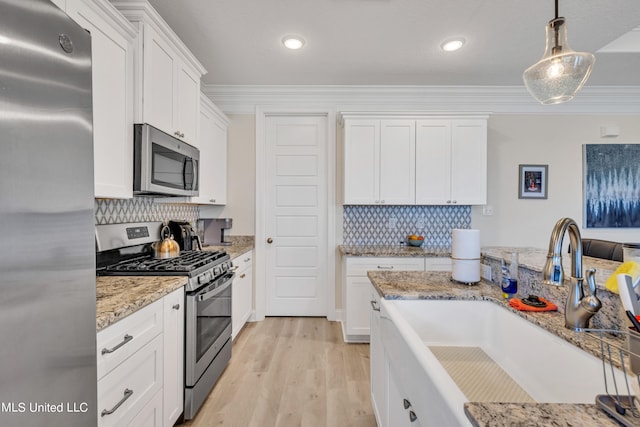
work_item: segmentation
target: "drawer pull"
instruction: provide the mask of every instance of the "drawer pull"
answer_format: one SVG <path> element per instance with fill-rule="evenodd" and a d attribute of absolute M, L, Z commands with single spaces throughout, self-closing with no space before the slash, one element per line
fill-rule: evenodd
<path fill-rule="evenodd" d="M 240 275 L 241 280 L 242 279 L 246 277 L 246 273 L 245 275 L 244 273 Z"/>
<path fill-rule="evenodd" d="M 411 403 L 406 399 L 403 399 L 403 405 L 404 409 L 409 409 L 411 407 Z"/>
<path fill-rule="evenodd" d="M 110 349 L 104 348 L 101 350 L 101 354 L 103 355 L 115 352 L 118 349 L 133 339 L 133 336 L 126 334 L 122 342 Z"/>
<path fill-rule="evenodd" d="M 377 306 L 377 302 L 375 300 L 371 300 L 370 302 L 373 310 L 378 312 L 380 311 L 380 307 Z M 407 402 L 406 399 L 405 402 Z M 406 410 L 406 407 L 405 408 Z"/>
<path fill-rule="evenodd" d="M 382 266 L 378 265 L 377 268 L 378 269 L 394 269 L 394 266 Z"/>
<path fill-rule="evenodd" d="M 125 389 L 123 398 L 111 409 L 110 410 L 106 410 L 106 409 L 101 412 L 101 417 L 112 414 L 129 398 L 133 395 L 133 390 L 127 389 Z"/>
<path fill-rule="evenodd" d="M 180 308 L 180 304 L 176 304 L 172 306 L 172 309 L 177 310 L 181 309 Z"/>
<path fill-rule="evenodd" d="M 248 258 L 244 259 L 244 261 L 245 263 L 251 261 L 251 258 Z"/>
<path fill-rule="evenodd" d="M 239 266 L 234 266 L 231 270 L 231 271 L 235 271 L 239 269 Z"/>
<path fill-rule="evenodd" d="M 412 423 L 416 421 L 417 420 L 417 416 L 414 411 L 410 410 L 409 413 L 409 419 Z"/>

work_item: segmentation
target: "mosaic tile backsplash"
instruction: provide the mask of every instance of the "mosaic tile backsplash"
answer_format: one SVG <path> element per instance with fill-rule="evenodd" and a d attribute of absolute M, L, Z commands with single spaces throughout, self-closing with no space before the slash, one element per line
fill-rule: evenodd
<path fill-rule="evenodd" d="M 425 236 L 425 241 L 423 247 L 444 250 L 451 249 L 451 230 L 455 228 L 471 229 L 471 206 L 375 206 L 345 205 L 343 212 L 343 245 L 396 245 L 405 240 L 408 235 L 415 234 Z"/>
<path fill-rule="evenodd" d="M 94 204 L 95 222 L 96 225 L 154 221 L 163 221 L 173 219 L 190 221 L 193 225 L 199 217 L 199 208 L 197 205 L 162 203 L 156 203 L 154 199 L 141 197 L 142 198 L 124 199 L 96 199 Z"/>

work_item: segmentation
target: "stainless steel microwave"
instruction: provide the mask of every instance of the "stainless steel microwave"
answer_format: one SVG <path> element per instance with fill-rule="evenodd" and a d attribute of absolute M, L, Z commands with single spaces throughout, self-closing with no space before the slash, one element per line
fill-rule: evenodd
<path fill-rule="evenodd" d="M 167 196 L 198 196 L 199 180 L 199 150 L 194 147 L 147 124 L 134 124 L 134 176 L 133 191 L 134 195 Z"/>

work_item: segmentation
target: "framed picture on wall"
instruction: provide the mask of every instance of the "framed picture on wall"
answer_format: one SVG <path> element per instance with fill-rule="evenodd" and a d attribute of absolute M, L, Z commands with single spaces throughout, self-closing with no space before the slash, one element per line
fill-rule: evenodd
<path fill-rule="evenodd" d="M 548 165 L 519 165 L 519 188 L 518 195 L 519 199 L 547 199 L 547 185 Z"/>
<path fill-rule="evenodd" d="M 584 198 L 584 208 L 585 228 L 640 228 L 640 201 L 639 197 L 640 169 L 640 144 L 583 144 Z"/>

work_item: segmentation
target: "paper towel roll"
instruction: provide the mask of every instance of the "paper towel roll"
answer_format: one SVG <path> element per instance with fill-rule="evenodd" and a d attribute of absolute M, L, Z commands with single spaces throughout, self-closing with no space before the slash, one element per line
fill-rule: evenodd
<path fill-rule="evenodd" d="M 470 260 L 452 259 L 452 276 L 453 280 L 460 282 L 467 283 L 476 283 L 480 281 L 480 259 Z"/>
<path fill-rule="evenodd" d="M 476 229 L 452 229 L 452 258 L 457 259 L 480 259 L 480 231 Z"/>

